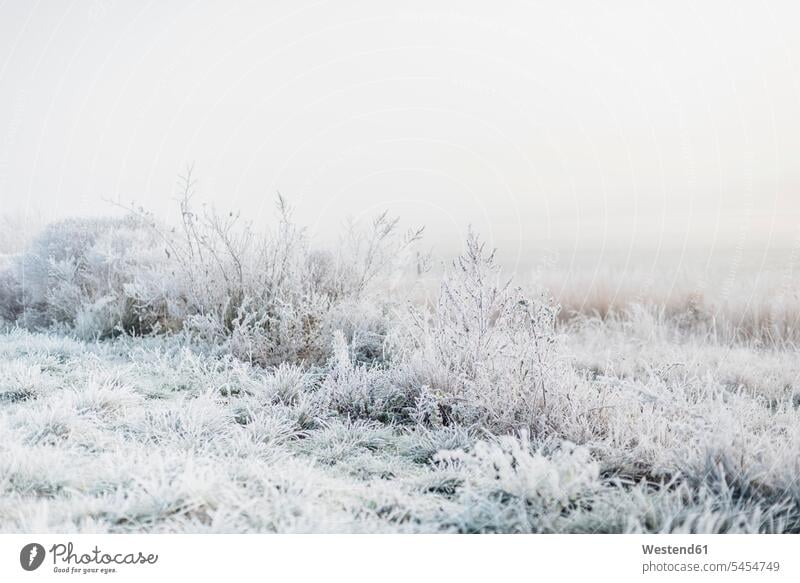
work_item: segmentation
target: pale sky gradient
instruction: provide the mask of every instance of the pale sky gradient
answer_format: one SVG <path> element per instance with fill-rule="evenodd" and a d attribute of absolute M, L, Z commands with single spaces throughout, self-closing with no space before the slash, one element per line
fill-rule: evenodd
<path fill-rule="evenodd" d="M 222 208 L 240 209 L 257 221 L 271 216 L 273 194 L 279 190 L 296 206 L 299 219 L 321 236 L 331 233 L 348 214 L 357 217 L 387 208 L 410 224 L 426 223 L 431 245 L 450 250 L 471 222 L 513 261 L 524 261 L 544 246 L 556 246 L 578 255 L 584 250 L 689 250 L 710 258 L 716 250 L 732 248 L 758 253 L 795 246 L 800 220 L 800 4 L 796 2 L 306 2 L 32 1 L 8 0 L 0 4 L 0 211 L 41 212 L 54 216 L 113 212 L 102 198 L 132 201 L 162 213 L 172 208 L 176 176 L 192 161 L 199 179 L 198 196 Z"/>

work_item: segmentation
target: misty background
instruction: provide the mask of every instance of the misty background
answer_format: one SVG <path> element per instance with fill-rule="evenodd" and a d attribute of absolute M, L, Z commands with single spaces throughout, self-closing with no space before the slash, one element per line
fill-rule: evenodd
<path fill-rule="evenodd" d="M 469 223 L 500 249 L 504 263 L 521 270 L 544 258 L 562 264 L 668 266 L 791 268 L 796 259 L 800 203 L 800 149 L 799 6 L 792 2 L 549 3 L 533 2 L 219 2 L 9 1 L 0 5 L 0 202 L 20 230 L 61 216 L 116 214 L 112 201 L 143 206 L 162 216 L 177 217 L 176 178 L 193 163 L 199 199 L 222 209 L 240 210 L 257 224 L 272 220 L 275 192 L 281 192 L 295 207 L 297 220 L 322 242 L 337 233 L 346 217 L 363 218 L 387 208 L 407 225 L 425 224 L 428 244 L 442 256 L 456 251 Z"/>

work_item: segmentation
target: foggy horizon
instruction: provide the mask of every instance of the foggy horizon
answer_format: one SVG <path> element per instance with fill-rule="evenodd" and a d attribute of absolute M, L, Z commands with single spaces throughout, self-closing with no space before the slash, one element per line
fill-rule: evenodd
<path fill-rule="evenodd" d="M 489 10 L 480 4 L 411 3 L 395 9 L 368 3 L 279 3 L 227 6 L 223 3 L 137 5 L 114 2 L 90 2 L 51 7 L 13 3 L 0 8 L 0 131 L 0 189 L 5 213 L 58 217 L 116 213 L 109 200 L 140 205 L 167 219 L 176 217 L 176 178 L 192 163 L 198 180 L 197 197 L 222 211 L 235 210 L 259 223 L 271 220 L 275 192 L 281 192 L 295 208 L 297 220 L 323 241 L 337 232 L 346 217 L 361 218 L 387 210 L 408 225 L 425 225 L 428 244 L 451 254 L 471 224 L 514 265 L 526 264 L 528 255 L 550 248 L 581 261 L 607 252 L 617 259 L 644 251 L 650 262 L 658 254 L 697 251 L 705 262 L 733 251 L 787 259 L 797 245 L 800 177 L 792 156 L 800 147 L 800 93 L 794 55 L 800 47 L 790 28 L 799 13 L 794 3 L 728 3 L 649 5 L 634 2 L 572 8 L 516 3 Z"/>

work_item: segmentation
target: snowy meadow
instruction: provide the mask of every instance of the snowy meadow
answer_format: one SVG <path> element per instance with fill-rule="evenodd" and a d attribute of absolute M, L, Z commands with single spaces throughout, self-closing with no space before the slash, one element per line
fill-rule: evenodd
<path fill-rule="evenodd" d="M 421 229 L 405 230 L 386 213 L 365 224 L 348 226 L 335 247 L 316 249 L 281 198 L 274 228 L 264 233 L 233 214 L 195 210 L 188 181 L 176 225 L 163 223 L 139 208 L 120 218 L 66 220 L 48 226 L 0 264 L 0 516 L 1 532 L 534 532 L 555 533 L 662 532 L 800 532 L 800 365 L 796 345 L 800 302 L 792 290 L 723 295 L 700 294 L 690 285 L 661 297 L 657 283 L 642 291 L 603 293 L 555 276 L 517 281 L 502 273 L 492 249 L 473 233 L 466 234 L 462 254 L 433 279 Z"/>

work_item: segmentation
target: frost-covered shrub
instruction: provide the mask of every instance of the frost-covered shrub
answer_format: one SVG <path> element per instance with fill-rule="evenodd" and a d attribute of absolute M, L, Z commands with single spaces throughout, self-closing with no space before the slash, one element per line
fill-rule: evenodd
<path fill-rule="evenodd" d="M 22 291 L 18 281 L 13 272 L 9 267 L 0 271 L 0 327 L 4 324 L 10 324 L 16 321 L 23 309 L 22 302 Z"/>
<path fill-rule="evenodd" d="M 333 338 L 335 332 L 340 332 L 347 344 L 352 360 L 357 363 L 372 363 L 383 362 L 386 358 L 385 341 L 389 334 L 394 323 L 391 300 L 386 298 L 378 302 L 375 298 L 345 300 L 332 307 L 323 320 L 323 327 L 326 331 L 326 338 Z"/>
<path fill-rule="evenodd" d="M 18 320 L 24 325 L 31 327 L 55 326 L 72 330 L 79 336 L 87 338 L 108 336 L 119 330 L 137 330 L 152 327 L 156 322 L 143 322 L 141 316 L 148 312 L 130 290 L 140 275 L 148 269 L 160 270 L 163 266 L 162 250 L 152 232 L 137 217 L 129 216 L 121 219 L 70 219 L 46 227 L 12 266 L 13 275 L 20 292 Z"/>
<path fill-rule="evenodd" d="M 182 230 L 163 234 L 168 246 L 171 263 L 185 284 L 190 313 L 186 320 L 187 329 L 217 344 L 224 344 L 234 355 L 254 363 L 269 366 L 290 362 L 322 365 L 327 361 L 334 331 L 341 330 L 351 342 L 359 345 L 359 360 L 370 361 L 378 358 L 384 330 L 381 303 L 375 288 L 379 275 L 401 269 L 404 253 L 421 236 L 421 231 L 396 232 L 397 221 L 384 214 L 379 216 L 365 229 L 351 228 L 343 239 L 337 253 L 312 249 L 304 230 L 293 222 L 290 209 L 282 198 L 278 198 L 278 221 L 274 229 L 262 235 L 234 214 L 222 216 L 214 212 L 196 213 L 191 204 L 191 183 L 189 179 L 181 205 Z"/>
<path fill-rule="evenodd" d="M 560 382 L 571 379 L 569 368 L 563 360 L 555 331 L 556 307 L 544 299 L 532 299 L 500 279 L 493 253 L 486 253 L 476 236 L 470 234 L 465 254 L 456 261 L 454 270 L 445 277 L 437 306 L 431 311 L 411 306 L 406 317 L 386 309 L 388 304 L 375 304 L 371 312 L 357 309 L 366 303 L 341 303 L 329 316 L 335 347 L 320 392 L 328 407 L 349 417 L 385 420 L 436 428 L 458 425 L 479 426 L 501 433 L 523 428 L 539 431 L 547 426 L 548 392 L 561 392 Z M 342 318 L 341 313 L 350 314 L 351 321 Z"/>
<path fill-rule="evenodd" d="M 432 312 L 411 308 L 407 323 L 391 340 L 393 359 L 402 363 L 404 380 L 419 392 L 418 406 L 431 411 L 433 401 L 438 401 L 439 417 L 443 423 L 476 423 L 500 432 L 521 427 L 536 427 L 547 406 L 548 392 L 555 390 L 563 367 L 555 326 L 558 308 L 544 298 L 531 298 L 501 279 L 494 257 L 473 233 L 469 234 L 465 253 L 458 259 L 442 283 L 438 303 Z"/>
<path fill-rule="evenodd" d="M 395 381 L 395 371 L 376 365 L 366 365 L 355 362 L 351 348 L 341 331 L 334 334 L 333 355 L 329 364 L 326 376 L 319 390 L 318 397 L 321 406 L 353 419 L 369 419 L 383 421 L 398 421 L 407 419 L 409 407 L 413 403 L 402 386 Z"/>
<path fill-rule="evenodd" d="M 233 213 L 223 215 L 211 210 L 196 211 L 192 203 L 192 176 L 186 176 L 180 207 L 180 224 L 173 229 L 140 208 L 121 219 L 70 219 L 47 227 L 0 278 L 0 318 L 31 328 L 59 328 L 85 338 L 105 337 L 121 332 L 139 334 L 184 330 L 209 344 L 252 363 L 271 367 L 286 362 L 322 365 L 328 360 L 334 332 L 341 331 L 356 350 L 358 362 L 371 362 L 382 358 L 382 344 L 387 330 L 388 298 L 380 298 L 381 275 L 400 272 L 421 231 L 397 232 L 397 220 L 381 214 L 365 228 L 350 227 L 336 252 L 311 249 L 305 231 L 294 223 L 284 199 L 278 199 L 278 219 L 275 228 L 262 233 Z"/>

